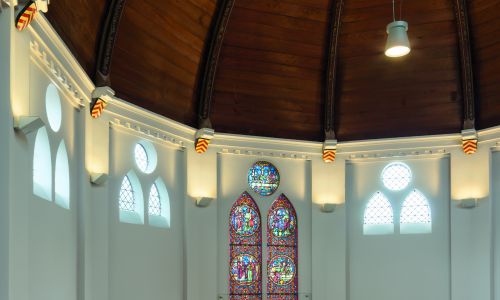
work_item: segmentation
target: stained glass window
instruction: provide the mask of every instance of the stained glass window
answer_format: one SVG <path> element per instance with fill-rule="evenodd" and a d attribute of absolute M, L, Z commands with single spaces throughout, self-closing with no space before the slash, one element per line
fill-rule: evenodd
<path fill-rule="evenodd" d="M 120 190 L 119 202 L 119 206 L 120 210 L 125 211 L 129 211 L 134 212 L 135 210 L 135 200 L 133 188 L 128 176 L 125 176 L 122 182 Z"/>
<path fill-rule="evenodd" d="M 399 162 L 395 162 L 388 165 L 383 169 L 382 174 L 382 180 L 384 185 L 390 190 L 395 191 L 399 191 L 407 187 L 410 182 L 412 178 L 412 174 L 410 168 L 406 164 Z"/>
<path fill-rule="evenodd" d="M 268 279 L 267 284 L 267 299 L 278 300 L 298 300 L 298 267 L 297 244 L 298 239 L 297 230 L 297 218 L 295 210 L 292 204 L 284 194 L 281 194 L 273 203 L 269 210 L 267 228 L 268 263 L 267 268 Z"/>
<path fill-rule="evenodd" d="M 280 177 L 279 172 L 276 167 L 272 164 L 268 162 L 262 161 L 258 161 L 249 169 L 248 174 L 248 183 L 251 189 L 258 194 L 262 196 L 268 196 L 274 193 L 278 187 L 280 182 Z"/>
<path fill-rule="evenodd" d="M 229 288 L 230 300 L 258 300 L 262 299 L 262 244 L 261 221 L 260 212 L 257 205 L 251 196 L 245 191 L 233 205 L 231 209 L 229 218 L 230 240 L 230 252 L 229 273 L 230 281 Z"/>

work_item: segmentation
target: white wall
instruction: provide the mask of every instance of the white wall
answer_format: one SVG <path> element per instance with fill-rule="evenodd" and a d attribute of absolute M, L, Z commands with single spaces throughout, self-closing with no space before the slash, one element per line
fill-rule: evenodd
<path fill-rule="evenodd" d="M 402 161 L 410 167 L 413 177 L 409 185 L 401 191 L 391 191 L 384 186 L 381 179 L 382 170 L 390 161 L 365 162 L 348 164 L 347 175 L 348 248 L 348 292 L 350 300 L 375 299 L 395 300 L 400 299 L 432 299 L 437 300 L 450 299 L 450 257 L 449 198 L 449 159 L 433 159 L 408 160 Z M 401 234 L 398 221 L 403 202 L 413 189 L 417 189 L 427 197 L 431 209 L 432 225 L 432 234 Z M 378 191 L 382 192 L 391 203 L 394 214 L 394 233 L 385 235 L 363 235 L 363 218 L 366 206 L 373 194 Z"/>
<path fill-rule="evenodd" d="M 228 216 L 230 207 L 243 191 L 248 190 L 255 198 L 265 221 L 269 206 L 280 193 L 284 193 L 296 207 L 299 223 L 299 298 L 360 300 L 369 298 L 376 300 L 404 299 L 499 300 L 500 251 L 498 190 L 498 154 L 490 152 L 500 141 L 500 127 L 479 131 L 479 152 L 471 156 L 462 154 L 459 134 L 438 136 L 340 143 L 335 164 L 325 164 L 321 159 L 321 143 L 241 136 L 217 133 L 207 152 L 201 155 L 194 152 L 193 145 L 195 130 L 115 98 L 109 104 L 101 118 L 95 120 L 89 117 L 89 96 L 94 87 L 86 74 L 41 14 L 23 34 L 13 28 L 14 9 L 6 8 L 0 14 L 0 97 L 9 101 L 0 101 L 0 277 L 0 299 L 18 300 L 39 299 L 61 300 L 144 299 L 173 299 L 206 300 L 228 295 Z M 408 161 L 418 176 L 416 183 L 433 204 L 433 233 L 429 235 L 362 236 L 362 208 L 378 183 L 380 168 L 391 159 Z M 59 134 L 49 132 L 54 160 L 59 140 L 65 139 L 70 161 L 71 202 L 69 210 L 33 195 L 31 174 L 34 133 L 24 136 L 12 130 L 12 117 L 38 115 L 47 123 L 43 99 L 48 82 L 56 84 L 61 94 L 63 109 L 63 127 Z M 146 215 L 144 224 L 120 223 L 117 203 L 121 180 L 130 169 L 134 169 L 131 147 L 142 138 L 151 141 L 158 152 L 159 164 L 153 175 L 143 176 L 136 172 L 143 185 L 144 198 L 148 195 L 151 178 L 162 177 L 170 193 L 171 217 L 170 229 L 151 226 Z M 277 165 L 281 175 L 281 186 L 273 196 L 261 197 L 250 191 L 246 182 L 247 169 L 257 160 L 267 160 Z M 460 209 L 457 200 L 469 197 L 481 198 L 478 207 L 470 210 Z M 99 186 L 89 183 L 89 172 L 109 174 L 108 181 Z M 214 197 L 213 203 L 207 208 L 196 207 L 192 197 Z M 337 209 L 330 215 L 319 210 L 322 203 L 337 203 Z"/>

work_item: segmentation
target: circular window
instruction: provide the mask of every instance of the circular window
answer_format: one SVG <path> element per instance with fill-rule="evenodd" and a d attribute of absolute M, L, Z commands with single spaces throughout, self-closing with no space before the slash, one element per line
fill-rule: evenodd
<path fill-rule="evenodd" d="M 135 163 L 140 171 L 147 174 L 151 173 L 155 170 L 157 163 L 157 158 L 156 151 L 153 145 L 149 142 L 143 141 L 135 145 L 134 152 Z"/>
<path fill-rule="evenodd" d="M 290 283 L 294 279 L 296 271 L 296 267 L 293 261 L 290 257 L 282 255 L 274 257 L 271 261 L 268 266 L 268 276 L 275 284 L 280 285 L 286 285 Z"/>
<path fill-rule="evenodd" d="M 234 231 L 237 234 L 245 236 L 250 236 L 254 234 L 259 228 L 260 223 L 259 216 L 255 210 L 250 207 L 246 205 L 236 207 L 231 216 L 231 223 Z"/>
<path fill-rule="evenodd" d="M 406 164 L 399 162 L 395 162 L 386 166 L 382 172 L 382 179 L 384 186 L 393 191 L 398 191 L 402 190 L 407 187 L 410 182 L 412 178 L 412 174 L 410 168 Z"/>
<path fill-rule="evenodd" d="M 239 284 L 245 285 L 249 285 L 259 280 L 259 263 L 257 259 L 253 256 L 248 254 L 243 254 L 235 257 L 231 262 L 231 279 Z"/>
<path fill-rule="evenodd" d="M 248 183 L 252 190 L 258 194 L 262 196 L 268 196 L 274 193 L 278 187 L 280 182 L 280 175 L 276 167 L 272 164 L 268 162 L 263 161 L 259 161 L 254 164 L 248 171 Z"/>
<path fill-rule="evenodd" d="M 49 84 L 46 91 L 46 102 L 45 100 L 47 118 L 51 129 L 55 132 L 59 131 L 61 126 L 62 118 L 62 113 L 60 97 L 57 89 L 54 84 Z"/>

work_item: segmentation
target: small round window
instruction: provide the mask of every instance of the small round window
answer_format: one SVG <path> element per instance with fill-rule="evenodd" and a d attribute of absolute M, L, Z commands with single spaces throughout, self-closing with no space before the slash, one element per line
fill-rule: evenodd
<path fill-rule="evenodd" d="M 134 156 L 135 162 L 137 166 L 140 171 L 147 174 L 151 173 L 155 170 L 157 163 L 157 156 L 156 151 L 154 147 L 150 142 L 143 141 L 136 144 L 134 150 Z"/>
<path fill-rule="evenodd" d="M 46 91 L 46 102 L 45 100 L 47 118 L 51 129 L 55 132 L 58 132 L 61 126 L 62 118 L 62 113 L 60 97 L 57 89 L 54 84 L 49 84 Z"/>
<path fill-rule="evenodd" d="M 406 188 L 410 182 L 412 178 L 412 174 L 410 168 L 406 164 L 399 162 L 395 162 L 386 166 L 382 172 L 382 181 L 386 188 L 393 191 L 398 191 L 402 190 Z"/>

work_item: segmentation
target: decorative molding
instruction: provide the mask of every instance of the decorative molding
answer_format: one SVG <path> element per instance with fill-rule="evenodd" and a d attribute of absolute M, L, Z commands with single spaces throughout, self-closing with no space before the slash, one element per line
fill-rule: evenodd
<path fill-rule="evenodd" d="M 37 41 L 32 39 L 30 42 L 31 57 L 33 62 L 43 71 L 56 82 L 58 82 L 60 87 L 66 90 L 66 91 L 69 96 L 71 104 L 78 109 L 84 108 L 84 99 L 82 95 L 82 91 L 79 89 L 74 81 L 65 69 L 54 56 L 49 49 L 46 48 Z"/>
<path fill-rule="evenodd" d="M 112 121 L 110 121 L 110 125 L 112 128 L 121 129 L 128 131 L 128 132 L 141 138 L 146 138 L 152 141 L 161 142 L 165 143 L 168 145 L 185 150 L 185 142 L 181 139 L 178 138 L 167 132 L 147 125 L 147 124 L 136 122 L 131 122 L 121 119 L 116 118 Z"/>
<path fill-rule="evenodd" d="M 90 94 L 95 88 L 94 84 L 72 53 L 67 47 L 50 23 L 43 14 L 40 13 L 28 29 L 32 36 L 32 40 L 37 41 L 40 46 L 48 53 L 53 61 L 57 62 L 57 65 L 61 66 L 65 66 L 64 70 L 75 82 L 75 88 L 81 91 L 80 96 L 84 98 L 87 103 L 90 103 Z"/>
<path fill-rule="evenodd" d="M 459 56 L 461 68 L 461 80 L 463 104 L 463 116 L 464 118 L 463 129 L 471 129 L 475 128 L 475 102 L 474 79 L 472 62 L 470 32 L 469 27 L 467 7 L 467 0 L 454 0 L 454 7 L 456 18 L 456 22 L 459 44 Z"/>
<path fill-rule="evenodd" d="M 212 98 L 217 67 L 218 62 L 228 24 L 235 1 L 236 0 L 219 0 L 219 7 L 216 19 L 212 24 L 208 50 L 205 59 L 204 70 L 199 92 L 198 115 L 198 124 L 199 128 L 212 128 L 210 117 L 212 102 Z"/>
<path fill-rule="evenodd" d="M 341 28 L 341 23 L 344 4 L 344 0 L 336 0 L 335 10 L 332 15 L 330 34 L 330 41 L 328 51 L 328 58 L 325 87 L 325 99 L 324 104 L 325 116 L 324 125 L 325 139 L 329 139 L 331 140 L 336 139 L 335 134 L 335 106 L 336 94 L 335 96 L 338 53 L 338 44 Z"/>
<path fill-rule="evenodd" d="M 126 2 L 126 0 L 111 0 L 107 8 L 106 15 L 101 30 L 101 35 L 99 43 L 96 64 L 94 81 L 97 86 L 111 86 L 110 75 L 110 70 L 115 42 L 121 18 Z"/>
<path fill-rule="evenodd" d="M 292 159 L 307 160 L 311 160 L 314 155 L 305 153 L 300 153 L 281 151 L 275 151 L 266 149 L 252 148 L 225 147 L 218 153 L 225 154 L 241 155 L 250 156 L 264 157 L 275 158 Z"/>

